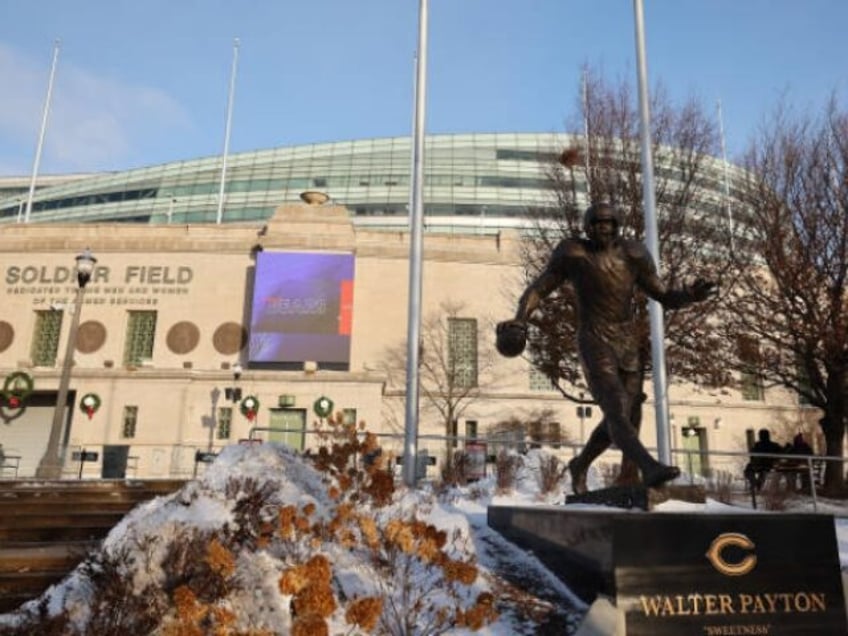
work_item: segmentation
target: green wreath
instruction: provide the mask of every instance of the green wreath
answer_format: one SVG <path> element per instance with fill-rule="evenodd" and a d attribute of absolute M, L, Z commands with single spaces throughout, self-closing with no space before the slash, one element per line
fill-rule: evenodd
<path fill-rule="evenodd" d="M 101 405 L 101 398 L 95 393 L 88 393 L 83 395 L 80 401 L 79 406 L 80 410 L 87 414 L 87 415 L 90 420 L 99 409 Z"/>
<path fill-rule="evenodd" d="M 4 382 L 2 392 L 3 396 L 11 408 L 16 408 L 20 407 L 33 391 L 34 383 L 33 379 L 28 373 L 21 371 L 16 371 L 7 376 Z"/>
<path fill-rule="evenodd" d="M 251 422 L 256 416 L 258 412 L 260 404 L 259 400 L 253 395 L 248 395 L 240 402 L 240 412 Z"/>
<path fill-rule="evenodd" d="M 323 396 L 314 401 L 313 409 L 316 415 L 321 418 L 326 418 L 332 414 L 334 405 L 332 400 L 324 396 Z"/>

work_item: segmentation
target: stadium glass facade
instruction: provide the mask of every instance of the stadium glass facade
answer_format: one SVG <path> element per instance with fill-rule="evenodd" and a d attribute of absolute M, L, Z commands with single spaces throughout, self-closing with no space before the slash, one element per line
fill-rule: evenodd
<path fill-rule="evenodd" d="M 331 202 L 349 209 L 356 226 L 376 229 L 405 227 L 409 200 L 411 150 L 409 137 L 395 137 L 284 147 L 233 154 L 228 157 L 221 220 L 225 223 L 257 222 L 270 218 L 277 206 L 297 202 L 302 191 L 317 190 L 330 194 Z M 554 133 L 437 134 L 426 137 L 424 193 L 426 230 L 444 232 L 487 232 L 521 225 L 528 207 L 543 208 L 554 204 L 547 172 L 560 149 L 581 143 L 580 139 Z M 215 223 L 218 217 L 223 157 L 212 156 L 117 172 L 39 177 L 29 222 L 125 222 L 158 224 Z M 0 177 L 0 224 L 20 222 L 24 217 L 30 178 Z M 721 162 L 713 161 L 714 178 L 708 186 L 719 200 L 722 191 Z M 575 173 L 577 192 L 586 192 L 581 170 Z M 664 170 L 660 159 L 656 171 Z"/>

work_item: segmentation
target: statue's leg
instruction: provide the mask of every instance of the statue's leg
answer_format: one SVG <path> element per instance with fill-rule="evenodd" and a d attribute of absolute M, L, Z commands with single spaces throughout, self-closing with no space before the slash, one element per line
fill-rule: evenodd
<path fill-rule="evenodd" d="M 678 476 L 680 471 L 675 467 L 666 466 L 654 459 L 640 441 L 636 431 L 630 422 L 631 408 L 631 401 L 635 395 L 629 388 L 639 380 L 637 374 L 631 373 L 620 374 L 617 368 L 612 368 L 607 364 L 592 365 L 586 364 L 587 369 L 591 377 L 588 378 L 594 396 L 604 414 L 604 419 L 609 437 L 620 449 L 624 458 L 636 464 L 641 472 L 644 484 L 649 487 L 657 486 Z"/>
<path fill-rule="evenodd" d="M 640 371 L 629 375 L 624 379 L 625 388 L 629 396 L 630 404 L 630 421 L 638 438 L 642 419 L 642 407 L 647 397 L 642 391 L 643 379 Z M 639 467 L 629 457 L 622 457 L 619 474 L 615 482 L 617 486 L 632 486 L 640 483 Z"/>
<path fill-rule="evenodd" d="M 569 462 L 568 467 L 571 478 L 571 482 L 573 493 L 581 494 L 587 491 L 586 476 L 588 469 L 592 462 L 606 450 L 610 446 L 611 442 L 604 419 L 595 428 L 580 453 Z"/>

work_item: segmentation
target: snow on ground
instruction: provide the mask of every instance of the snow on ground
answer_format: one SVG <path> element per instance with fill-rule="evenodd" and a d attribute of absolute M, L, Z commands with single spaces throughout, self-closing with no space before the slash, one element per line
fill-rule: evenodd
<path fill-rule="evenodd" d="M 489 504 L 526 506 L 562 504 L 562 492 L 542 497 L 533 467 L 538 465 L 538 451 L 531 451 L 526 457 L 514 491 L 499 495 L 492 475 L 467 487 L 452 489 L 437 496 L 427 484 L 416 490 L 399 489 L 388 507 L 373 511 L 378 523 L 387 523 L 391 518 L 411 514 L 445 532 L 453 558 L 474 558 L 479 572 L 472 586 L 457 592 L 460 603 L 470 604 L 482 592 L 493 592 L 500 603 L 509 597 L 512 602 L 501 605 L 498 619 L 477 632 L 488 636 L 511 636 L 537 633 L 534 619 L 544 615 L 546 624 L 564 634 L 573 633 L 588 608 L 533 556 L 511 544 L 488 527 L 486 514 Z M 335 504 L 328 492 L 325 474 L 286 447 L 266 443 L 259 446 L 232 446 L 225 449 L 202 476 L 171 496 L 161 497 L 136 507 L 110 532 L 102 547 L 106 553 L 128 552 L 139 566 L 126 573 L 138 594 L 164 581 L 168 545 L 191 528 L 211 531 L 236 524 L 235 503 L 247 495 L 232 491 L 232 484 L 252 481 L 273 491 L 273 502 L 279 505 L 314 506 L 313 518 L 328 520 Z M 242 627 L 262 625 L 278 634 L 289 633 L 292 623 L 290 597 L 280 593 L 279 580 L 288 566 L 280 552 L 258 549 L 238 555 L 237 576 L 250 582 L 229 600 L 247 619 L 240 619 Z M 360 551 L 325 543 L 320 548 L 330 559 L 337 583 L 346 599 L 390 592 L 392 583 L 381 579 L 374 566 Z M 91 618 L 91 588 L 81 567 L 43 596 L 52 614 L 66 607 L 75 625 L 83 631 Z M 841 568 L 848 568 L 848 512 L 843 502 L 819 502 L 818 511 L 834 514 Z M 741 509 L 710 500 L 704 505 L 671 500 L 658 506 L 657 512 L 686 512 L 708 514 Z M 330 633 L 349 633 L 343 610 L 337 609 L 329 619 Z M 22 612 L 0 615 L 0 633 L 21 623 Z M 437 603 L 449 601 L 447 590 L 433 589 L 430 599 Z M 590 487 L 600 487 L 597 473 L 590 473 Z M 455 628 L 441 633 L 468 634 L 468 630 Z M 432 575 L 422 570 L 414 574 L 423 580 Z M 792 508 L 793 512 L 810 510 L 806 504 Z M 23 607 L 34 611 L 34 601 Z"/>

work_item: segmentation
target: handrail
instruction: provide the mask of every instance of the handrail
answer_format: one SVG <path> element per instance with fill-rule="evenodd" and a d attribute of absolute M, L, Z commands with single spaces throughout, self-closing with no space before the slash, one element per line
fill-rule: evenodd
<path fill-rule="evenodd" d="M 18 455 L 5 454 L 0 462 L 0 478 L 3 477 L 4 472 L 8 470 L 13 473 L 11 478 L 17 478 L 18 473 L 22 456 Z"/>

